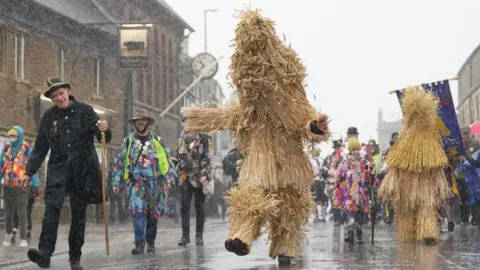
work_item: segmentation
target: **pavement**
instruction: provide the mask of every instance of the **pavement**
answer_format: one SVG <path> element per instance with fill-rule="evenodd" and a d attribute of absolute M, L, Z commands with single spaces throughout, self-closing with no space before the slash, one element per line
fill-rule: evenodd
<path fill-rule="evenodd" d="M 82 262 L 85 269 L 116 270 L 139 269 L 177 269 L 222 270 L 247 269 L 262 270 L 285 269 L 434 269 L 478 269 L 477 265 L 480 258 L 480 228 L 471 226 L 457 226 L 454 232 L 442 234 L 440 244 L 432 247 L 421 244 L 404 244 L 398 243 L 394 240 L 395 232 L 394 225 L 381 224 L 376 227 L 374 244 L 370 244 L 370 228 L 367 224 L 364 229 L 364 245 L 346 245 L 343 240 L 345 231 L 343 227 L 335 227 L 330 222 L 313 224 L 308 233 L 308 242 L 294 266 L 278 266 L 277 261 L 268 257 L 268 247 L 264 238 L 256 240 L 253 245 L 251 254 L 244 257 L 239 257 L 225 250 L 223 244 L 228 231 L 228 223 L 217 220 L 209 220 L 206 225 L 204 239 L 205 247 L 196 247 L 193 243 L 186 247 L 178 247 L 177 243 L 180 235 L 180 228 L 163 228 L 159 230 L 156 243 L 157 249 L 156 254 L 135 256 L 130 254 L 133 236 L 131 230 L 112 229 L 110 240 L 110 256 L 105 256 L 105 249 L 101 233 L 97 232 L 95 237 L 92 228 L 86 229 L 93 237 L 86 241 L 83 252 Z M 61 254 L 52 257 L 51 269 L 69 269 L 68 254 Z M 18 262 L 10 265 L 0 265 L 0 269 L 23 269 L 27 270 L 40 269 L 30 262 Z M 65 242 L 65 235 L 62 238 L 59 242 Z M 101 232 L 101 228 L 95 229 Z"/>

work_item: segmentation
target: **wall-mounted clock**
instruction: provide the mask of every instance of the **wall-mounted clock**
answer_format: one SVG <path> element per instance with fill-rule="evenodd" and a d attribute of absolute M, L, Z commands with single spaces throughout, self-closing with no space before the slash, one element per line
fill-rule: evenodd
<path fill-rule="evenodd" d="M 215 76 L 218 70 L 218 63 L 216 63 L 216 58 L 210 54 L 205 52 L 206 53 L 200 53 L 193 58 L 192 61 L 192 69 L 195 76 L 198 77 L 203 73 L 206 72 L 204 76 L 202 77 L 205 79 L 209 79 Z"/>

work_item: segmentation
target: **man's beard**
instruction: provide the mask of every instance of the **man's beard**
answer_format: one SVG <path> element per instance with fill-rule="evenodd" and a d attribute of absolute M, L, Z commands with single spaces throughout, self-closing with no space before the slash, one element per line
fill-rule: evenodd
<path fill-rule="evenodd" d="M 147 129 L 148 129 L 148 125 L 146 125 L 142 128 L 140 128 L 136 125 L 135 124 L 136 131 L 141 134 L 146 133 Z"/>

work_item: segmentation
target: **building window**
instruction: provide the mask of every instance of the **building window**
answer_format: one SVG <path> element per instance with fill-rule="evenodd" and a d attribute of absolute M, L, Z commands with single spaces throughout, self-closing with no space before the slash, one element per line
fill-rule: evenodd
<path fill-rule="evenodd" d="M 475 95 L 475 101 L 474 99 L 476 109 L 475 112 L 475 121 L 480 120 L 480 116 L 479 114 L 480 110 L 479 103 L 479 99 L 478 95 L 479 94 Z"/>
<path fill-rule="evenodd" d="M 65 78 L 65 55 L 64 50 L 65 49 L 61 48 L 59 50 L 59 65 L 60 77 L 64 82 Z"/>
<path fill-rule="evenodd" d="M 152 103 L 158 108 L 162 107 L 161 106 L 161 95 L 160 91 L 161 73 L 161 65 L 160 61 L 154 61 L 153 76 L 154 80 L 153 95 L 152 99 L 153 99 Z M 154 36 L 154 57 L 156 58 L 161 56 L 160 39 L 158 32 L 158 29 L 155 29 Z"/>
<path fill-rule="evenodd" d="M 159 86 L 159 90 L 161 91 L 160 100 L 161 98 L 161 106 L 163 109 L 167 107 L 169 103 L 168 99 L 167 82 L 167 50 L 166 39 L 164 35 L 162 33 L 161 38 L 160 60 L 161 64 L 161 82 Z"/>
<path fill-rule="evenodd" d="M 137 101 L 142 102 L 143 104 L 145 97 L 145 85 L 144 81 L 145 77 L 144 75 L 144 71 L 138 71 L 137 73 L 136 80 L 136 84 L 137 90 L 136 88 L 137 97 Z"/>
<path fill-rule="evenodd" d="M 173 50 L 172 43 L 171 39 L 168 40 L 167 51 L 168 55 L 167 62 L 167 76 L 168 74 L 167 80 L 167 84 L 168 102 L 167 107 L 175 98 L 175 94 L 173 84 L 174 80 L 174 76 L 173 55 Z"/>
<path fill-rule="evenodd" d="M 103 81 L 104 65 L 104 61 L 99 59 L 95 60 L 94 71 L 95 76 L 94 83 L 95 90 L 97 95 L 102 95 L 103 93 Z"/>
<path fill-rule="evenodd" d="M 0 72 L 3 72 L 3 63 L 5 48 L 5 29 L 0 27 Z"/>
<path fill-rule="evenodd" d="M 25 47 L 25 39 L 24 35 L 20 34 L 15 34 L 15 60 L 16 58 L 15 65 L 15 77 L 20 78 L 18 79 L 24 80 L 25 78 L 25 74 L 24 69 L 25 69 L 24 65 Z"/>
<path fill-rule="evenodd" d="M 472 101 L 469 101 L 469 105 L 470 119 L 469 124 L 473 124 L 475 120 L 475 115 L 476 109 L 474 105 L 475 105 L 474 100 L 470 100 Z"/>

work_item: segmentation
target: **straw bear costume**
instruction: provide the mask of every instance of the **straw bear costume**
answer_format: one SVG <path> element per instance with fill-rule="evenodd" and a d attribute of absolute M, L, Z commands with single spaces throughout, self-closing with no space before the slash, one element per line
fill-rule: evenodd
<path fill-rule="evenodd" d="M 441 203 L 448 198 L 450 190 L 443 170 L 448 164 L 447 157 L 442 147 L 439 129 L 439 118 L 437 110 L 438 101 L 433 95 L 415 87 L 405 89 L 402 104 L 402 110 L 404 114 L 404 122 L 402 132 L 389 152 L 385 162 L 390 167 L 378 190 L 379 196 L 386 202 L 391 204 L 395 212 L 397 223 L 397 240 L 405 242 L 423 241 L 428 244 L 432 244 L 439 240 L 440 232 L 437 217 L 437 211 Z"/>
<path fill-rule="evenodd" d="M 230 202 L 230 222 L 229 235 L 225 245 L 228 250 L 239 255 L 249 254 L 252 242 L 260 236 L 262 227 L 267 226 L 269 233 L 270 249 L 269 253 L 270 257 L 283 256 L 293 258 L 298 254 L 299 240 L 304 235 L 302 229 L 313 208 L 310 189 L 313 179 L 313 170 L 304 149 L 306 142 L 316 143 L 327 140 L 329 136 L 328 117 L 317 112 L 308 102 L 303 83 L 306 76 L 306 69 L 292 48 L 283 44 L 276 34 L 273 21 L 262 17 L 258 11 L 241 12 L 240 21 L 235 31 L 235 51 L 231 59 L 230 76 L 239 100 L 227 108 L 183 108 L 182 111 L 187 118 L 186 129 L 198 131 L 227 130 L 234 131 L 234 143 L 244 155 L 244 160 L 238 181 L 239 185 L 230 192 L 228 198 Z"/>

